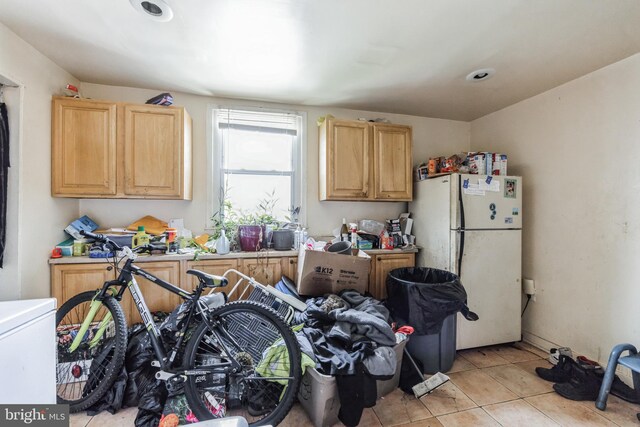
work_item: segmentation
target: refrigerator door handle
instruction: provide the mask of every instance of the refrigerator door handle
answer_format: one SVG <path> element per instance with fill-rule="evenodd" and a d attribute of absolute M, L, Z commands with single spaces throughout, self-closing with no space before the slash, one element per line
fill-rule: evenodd
<path fill-rule="evenodd" d="M 464 246 L 465 232 L 464 234 L 465 223 L 464 206 L 462 194 L 463 190 L 462 185 L 462 179 L 461 175 L 458 175 L 458 195 L 460 211 L 460 227 L 457 229 L 460 234 L 460 242 L 458 256 L 458 267 L 457 272 L 459 277 L 461 277 L 462 270 L 462 261 L 464 250 Z"/>
<path fill-rule="evenodd" d="M 462 182 L 462 178 L 461 175 L 458 175 L 458 194 L 460 213 L 460 229 L 465 229 L 465 221 L 464 206 L 462 194 L 463 192 Z"/>
<path fill-rule="evenodd" d="M 465 239 L 465 234 L 464 230 L 457 230 L 458 234 L 459 232 L 459 236 L 460 242 L 458 248 L 457 273 L 460 278 L 461 278 L 462 274 L 462 264 L 464 251 Z"/>

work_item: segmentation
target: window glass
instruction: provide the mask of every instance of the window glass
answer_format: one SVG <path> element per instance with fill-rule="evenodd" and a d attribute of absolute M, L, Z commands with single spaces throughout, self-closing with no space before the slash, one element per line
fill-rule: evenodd
<path fill-rule="evenodd" d="M 214 134 L 220 148 L 220 157 L 213 160 L 218 162 L 221 186 L 219 190 L 227 210 L 231 207 L 235 214 L 242 216 L 249 214 L 270 215 L 282 221 L 291 220 L 291 211 L 300 206 L 300 153 L 302 118 L 299 114 L 286 112 L 274 112 L 231 109 L 219 109 L 214 112 Z"/>

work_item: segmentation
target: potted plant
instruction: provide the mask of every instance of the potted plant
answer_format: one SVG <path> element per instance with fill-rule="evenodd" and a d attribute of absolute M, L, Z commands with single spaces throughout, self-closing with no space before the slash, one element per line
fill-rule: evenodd
<path fill-rule="evenodd" d="M 273 214 L 273 210 L 277 201 L 274 190 L 272 193 L 266 195 L 259 203 L 255 212 L 245 213 L 240 216 L 238 220 L 238 233 L 241 249 L 244 251 L 256 251 L 262 248 L 267 248 L 271 238 L 271 234 L 273 230 L 279 226 L 279 222 Z"/>
<path fill-rule="evenodd" d="M 236 211 L 233 207 L 230 199 L 224 198 L 221 205 L 224 208 L 214 214 L 212 218 L 214 225 L 213 239 L 217 239 L 223 229 L 232 246 L 239 245 L 241 250 L 254 252 L 259 250 L 264 247 L 268 247 L 272 229 L 279 227 L 279 222 L 273 214 L 273 210 L 277 201 L 274 190 L 272 193 L 268 194 L 259 202 L 255 212 L 248 212 Z"/>

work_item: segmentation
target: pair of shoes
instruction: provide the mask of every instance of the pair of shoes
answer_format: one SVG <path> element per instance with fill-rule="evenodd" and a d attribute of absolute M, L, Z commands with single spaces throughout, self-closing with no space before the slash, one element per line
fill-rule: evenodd
<path fill-rule="evenodd" d="M 570 380 L 576 363 L 572 358 L 560 354 L 558 363 L 550 369 L 548 368 L 537 367 L 535 370 L 539 377 L 547 381 L 558 383 L 563 383 Z"/>
<path fill-rule="evenodd" d="M 591 370 L 578 369 L 573 369 L 571 378 L 566 382 L 554 384 L 553 388 L 557 393 L 566 398 L 571 400 L 580 401 L 587 400 L 594 401 L 597 399 L 602 383 L 602 377 Z"/>

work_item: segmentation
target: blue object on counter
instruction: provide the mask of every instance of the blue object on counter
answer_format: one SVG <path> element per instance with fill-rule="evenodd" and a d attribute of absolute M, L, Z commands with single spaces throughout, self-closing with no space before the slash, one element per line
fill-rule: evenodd
<path fill-rule="evenodd" d="M 89 252 L 89 257 L 92 258 L 107 258 L 112 257 L 114 256 L 113 252 L 91 251 L 93 252 Z"/>

